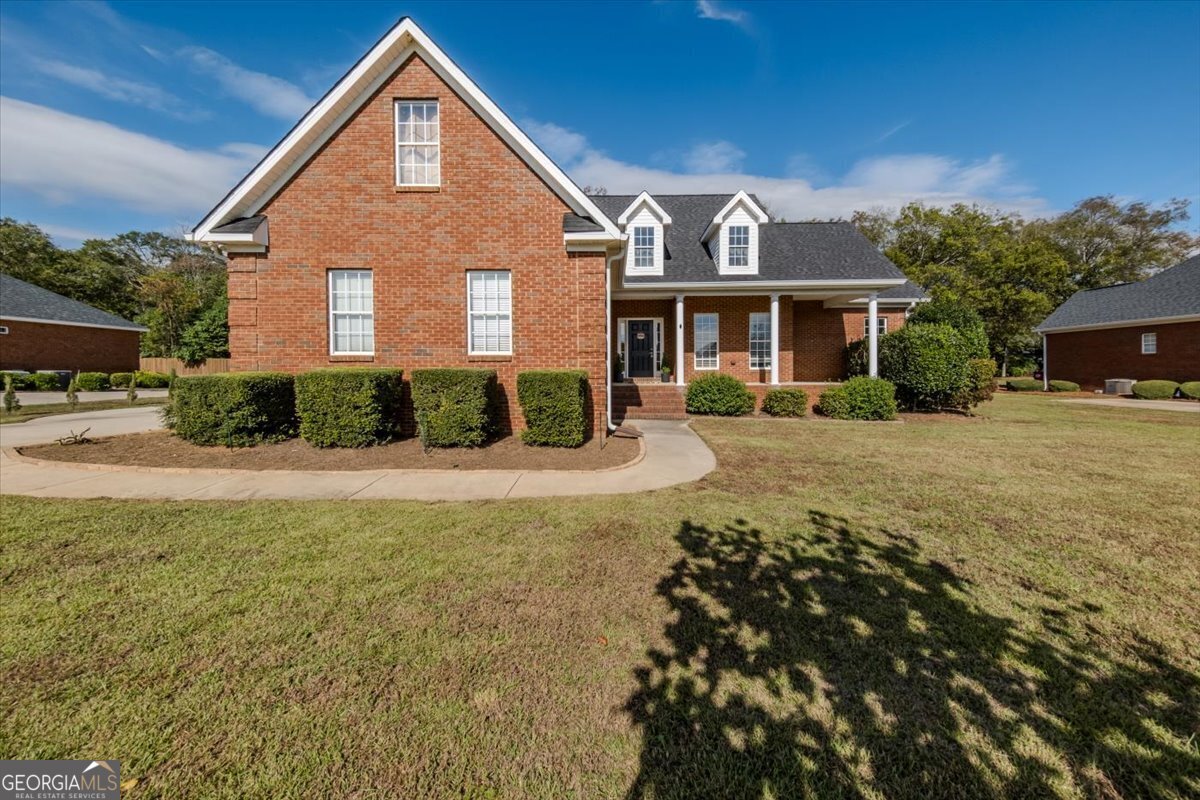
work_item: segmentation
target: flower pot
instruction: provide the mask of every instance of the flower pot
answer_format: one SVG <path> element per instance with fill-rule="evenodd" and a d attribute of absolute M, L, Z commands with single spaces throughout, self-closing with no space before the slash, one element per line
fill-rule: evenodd
<path fill-rule="evenodd" d="M 661 379 L 662 383 L 671 383 L 671 373 L 667 372 L 663 372 L 661 375 Z"/>

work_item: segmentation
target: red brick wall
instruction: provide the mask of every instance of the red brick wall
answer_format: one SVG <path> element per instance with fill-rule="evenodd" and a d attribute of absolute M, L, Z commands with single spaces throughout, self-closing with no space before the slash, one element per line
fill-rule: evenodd
<path fill-rule="evenodd" d="M 562 214 L 569 209 L 422 60 L 413 57 L 388 81 L 263 210 L 269 220 L 271 244 L 268 255 L 234 254 L 229 263 L 231 350 L 235 368 L 298 371 L 345 361 L 329 356 L 327 270 L 338 268 L 373 269 L 375 352 L 373 364 L 405 368 L 467 366 L 495 368 L 500 379 L 505 427 L 522 427 L 516 396 L 515 373 L 534 368 L 581 368 L 589 370 L 595 431 L 602 428 L 604 416 L 604 254 L 567 254 L 562 239 Z M 439 99 L 441 128 L 441 188 L 435 191 L 396 190 L 393 103 L 396 98 Z M 513 271 L 513 357 L 472 358 L 466 354 L 466 272 L 475 268 Z"/>
<path fill-rule="evenodd" d="M 8 328 L 8 334 L 0 335 L 0 370 L 64 370 L 107 373 L 133 371 L 139 368 L 139 332 L 121 330 L 3 320 L 0 324 Z"/>
<path fill-rule="evenodd" d="M 1105 379 L 1126 378 L 1140 380 L 1162 379 L 1180 382 L 1200 379 L 1200 322 L 1177 323 L 1051 334 L 1047 336 L 1047 372 L 1050 379 L 1077 382 L 1085 389 L 1103 388 Z M 1141 355 L 1141 334 L 1157 332 L 1157 354 Z"/>
<path fill-rule="evenodd" d="M 798 301 L 794 304 L 793 331 L 795 344 L 793 373 L 795 381 L 839 381 L 845 378 L 844 349 L 849 343 L 864 338 L 864 320 L 867 315 L 866 309 L 825 309 L 821 301 Z M 904 309 L 881 309 L 878 316 L 888 318 L 888 331 L 896 330 L 905 323 Z"/>

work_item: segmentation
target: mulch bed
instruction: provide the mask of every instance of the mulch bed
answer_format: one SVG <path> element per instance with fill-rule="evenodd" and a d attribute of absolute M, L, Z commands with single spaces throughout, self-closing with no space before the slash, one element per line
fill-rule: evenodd
<path fill-rule="evenodd" d="M 594 470 L 620 466 L 634 459 L 639 453 L 638 439 L 610 438 L 602 449 L 594 439 L 575 449 L 526 446 L 514 437 L 506 437 L 479 448 L 436 449 L 425 453 L 418 439 L 407 439 L 384 445 L 358 449 L 316 448 L 299 439 L 247 448 L 206 447 L 192 444 L 164 431 L 97 438 L 88 444 L 65 446 L 51 444 L 22 447 L 19 452 L 30 457 L 67 462 L 152 467 L 319 471 L 350 471 L 384 469 L 537 470 Z"/>

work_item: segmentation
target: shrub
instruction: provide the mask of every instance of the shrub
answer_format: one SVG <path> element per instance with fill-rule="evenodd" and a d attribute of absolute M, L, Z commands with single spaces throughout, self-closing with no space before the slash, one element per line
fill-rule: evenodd
<path fill-rule="evenodd" d="M 169 385 L 169 379 L 167 375 L 163 373 L 150 371 L 140 371 L 135 373 L 138 387 L 156 389 L 167 388 Z"/>
<path fill-rule="evenodd" d="M 905 325 L 928 324 L 940 324 L 947 325 L 956 330 L 962 338 L 969 358 L 987 359 L 989 355 L 989 342 L 982 319 L 974 310 L 953 301 L 945 299 L 936 299 L 930 302 L 919 303 L 907 320 Z"/>
<path fill-rule="evenodd" d="M 772 389 L 767 392 L 762 403 L 762 411 L 772 416 L 783 417 L 800 417 L 806 415 L 808 408 L 808 398 L 807 393 L 800 389 L 789 388 L 787 389 Z"/>
<path fill-rule="evenodd" d="M 78 386 L 76 377 L 72 377 L 68 384 L 66 391 L 65 398 L 66 402 L 70 405 L 72 411 L 76 410 L 79 401 L 78 394 Z"/>
<path fill-rule="evenodd" d="M 182 438 L 197 444 L 207 445 L 246 446 L 289 438 L 296 434 L 294 378 L 289 374 L 266 372 L 245 372 L 185 377 L 177 379 L 165 416 L 167 424 Z"/>
<path fill-rule="evenodd" d="M 1033 391 L 1042 391 L 1044 387 L 1042 381 L 1029 378 L 1018 378 L 1008 380 L 1005 384 L 1006 389 L 1010 391 L 1022 392 Z"/>
<path fill-rule="evenodd" d="M 696 378 L 689 384 L 686 394 L 686 408 L 689 413 L 724 416 L 738 416 L 750 413 L 754 410 L 755 396 L 747 389 L 745 384 L 732 376 L 720 373 L 713 373 Z"/>
<path fill-rule="evenodd" d="M 868 420 L 890 420 L 896 417 L 897 409 L 895 397 L 896 387 L 887 380 L 860 376 L 850 379 L 840 386 L 825 390 L 820 396 L 819 409 L 822 414 L 837 419 Z"/>
<path fill-rule="evenodd" d="M 21 407 L 20 401 L 16 394 L 14 375 L 5 372 L 4 381 L 3 408 L 6 413 L 12 413 Z"/>
<path fill-rule="evenodd" d="M 77 375 L 76 381 L 80 390 L 85 391 L 104 391 L 110 388 L 110 380 L 108 374 L 97 372 L 82 372 Z"/>
<path fill-rule="evenodd" d="M 971 373 L 968 363 L 971 357 L 964 339 L 954 328 L 944 324 L 919 324 L 905 326 L 881 338 L 879 357 L 879 376 L 895 384 L 897 400 L 906 407 L 932 409 L 963 406 L 968 399 Z"/>
<path fill-rule="evenodd" d="M 997 369 L 995 361 L 989 358 L 974 358 L 969 360 L 968 365 L 969 377 L 966 392 L 965 402 L 960 405 L 967 406 L 974 406 L 992 399 L 995 389 L 995 377 Z"/>
<path fill-rule="evenodd" d="M 37 391 L 58 391 L 64 389 L 58 375 L 53 373 L 45 373 L 39 372 L 28 375 L 28 388 Z"/>
<path fill-rule="evenodd" d="M 524 371 L 517 376 L 517 393 L 527 427 L 521 434 L 522 440 L 529 445 L 564 447 L 577 447 L 583 444 L 588 430 L 586 411 L 587 387 L 587 372 L 580 370 Z"/>
<path fill-rule="evenodd" d="M 1134 397 L 1141 399 L 1171 399 L 1180 387 L 1178 383 L 1166 380 L 1147 380 L 1145 381 L 1138 381 L 1133 384 L 1132 390 Z"/>
<path fill-rule="evenodd" d="M 415 369 L 412 375 L 412 401 L 421 442 L 427 447 L 479 446 L 485 443 L 494 430 L 494 413 L 496 389 L 496 373 L 492 370 L 459 368 Z"/>
<path fill-rule="evenodd" d="M 843 356 L 844 358 L 846 377 L 854 377 L 867 375 L 869 371 L 869 344 L 867 339 L 860 339 L 852 342 L 845 348 Z"/>
<path fill-rule="evenodd" d="M 1062 380 L 1051 380 L 1049 383 L 1049 388 L 1051 392 L 1078 392 L 1082 389 L 1079 384 L 1070 381 Z"/>
<path fill-rule="evenodd" d="M 295 377 L 295 396 L 300 437 L 316 447 L 362 447 L 390 440 L 398 434 L 403 372 L 399 369 L 350 368 L 318 369 Z"/>
<path fill-rule="evenodd" d="M 33 384 L 31 375 L 26 373 L 10 372 L 2 372 L 1 374 L 6 387 L 10 381 L 14 390 L 23 390 L 32 388 Z"/>
<path fill-rule="evenodd" d="M 1200 400 L 1200 381 L 1189 381 L 1180 385 L 1179 390 L 1182 396 L 1186 398 Z"/>
<path fill-rule="evenodd" d="M 128 372 L 113 373 L 109 376 L 110 386 L 113 388 L 127 388 L 133 378 L 134 373 Z"/>

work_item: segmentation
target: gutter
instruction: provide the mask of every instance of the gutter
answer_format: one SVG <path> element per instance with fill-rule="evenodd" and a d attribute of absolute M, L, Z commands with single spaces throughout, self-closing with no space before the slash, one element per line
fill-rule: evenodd
<path fill-rule="evenodd" d="M 611 326 L 611 311 L 612 293 L 611 288 L 613 264 L 623 254 L 624 244 L 622 241 L 622 248 L 611 255 L 606 255 L 605 296 L 605 369 L 606 403 L 606 419 L 607 431 L 610 435 L 618 427 L 613 423 L 612 406 L 612 387 L 613 373 L 611 361 L 612 357 Z"/>

